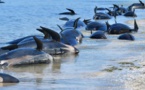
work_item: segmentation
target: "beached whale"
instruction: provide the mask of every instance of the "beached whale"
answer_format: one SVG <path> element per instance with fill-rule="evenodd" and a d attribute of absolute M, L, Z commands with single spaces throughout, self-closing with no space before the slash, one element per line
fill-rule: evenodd
<path fill-rule="evenodd" d="M 107 27 L 106 24 L 94 21 L 93 21 L 89 23 L 88 23 L 86 27 L 86 30 L 98 30 L 107 31 Z"/>
<path fill-rule="evenodd" d="M 0 65 L 3 66 L 14 66 L 18 65 L 33 64 L 48 63 L 50 63 L 53 59 L 53 57 L 47 53 L 43 52 L 42 50 L 44 46 L 43 45 L 43 44 L 38 38 L 34 37 L 35 41 L 35 43 L 34 41 L 36 47 L 35 48 L 27 47 L 19 48 L 19 47 L 6 53 L 0 55 Z M 9 47 L 5 47 L 3 48 L 7 48 Z"/>
<path fill-rule="evenodd" d="M 133 11 L 135 9 L 145 9 L 145 4 L 140 0 L 139 1 L 139 3 L 135 3 L 131 4 L 128 8 L 129 11 Z"/>
<path fill-rule="evenodd" d="M 111 16 L 109 14 L 102 12 L 97 12 L 97 5 L 94 9 L 94 13 L 95 13 L 93 17 L 94 20 L 103 19 L 111 19 Z"/>
<path fill-rule="evenodd" d="M 107 33 L 110 34 L 120 34 L 124 33 L 137 32 L 138 30 L 138 26 L 136 20 L 134 20 L 134 28 L 132 29 L 128 26 L 124 24 L 120 23 L 116 23 L 111 25 L 107 22 L 106 21 L 107 29 Z"/>
<path fill-rule="evenodd" d="M 11 50 L 18 48 L 17 44 L 21 44 L 27 42 L 34 41 L 35 43 L 35 40 L 33 38 L 34 36 L 41 40 L 47 40 L 51 39 L 50 35 L 44 30 L 37 30 L 43 33 L 44 35 L 45 36 L 37 35 L 32 35 L 20 38 L 9 42 L 7 43 L 12 44 L 5 47 L 7 48 L 3 48 L 6 46 L 0 47 L 0 55 Z"/>
<path fill-rule="evenodd" d="M 65 17 L 61 18 L 58 19 L 62 20 L 66 21 L 66 22 L 63 26 L 64 28 L 73 27 L 74 23 L 76 19 L 69 19 Z M 86 26 L 85 22 L 87 21 L 85 19 L 84 21 L 78 20 L 77 24 L 77 28 L 85 27 Z"/>
<path fill-rule="evenodd" d="M 52 55 L 69 54 L 72 53 L 76 54 L 79 53 L 79 50 L 76 48 L 72 46 L 65 44 L 59 41 L 61 40 L 59 33 L 55 32 L 55 31 L 45 27 L 40 26 L 39 30 L 43 30 L 48 31 L 46 32 L 50 34 L 52 39 L 41 39 L 41 41 L 43 44 L 43 48 L 42 50 Z M 12 50 L 18 48 L 23 48 L 27 47 L 36 48 L 36 45 L 34 40 L 29 40 L 29 41 L 21 43 L 11 45 L 3 47 L 0 47 L 4 50 Z"/>
<path fill-rule="evenodd" d="M 136 12 L 135 14 L 135 9 L 132 11 L 127 11 L 125 14 L 124 12 L 124 16 L 129 17 L 137 17 Z"/>
<path fill-rule="evenodd" d="M 91 35 L 90 38 L 93 39 L 107 39 L 107 38 L 104 31 L 99 30 L 93 33 L 91 31 Z"/>
<path fill-rule="evenodd" d="M 77 49 L 74 47 L 63 43 L 51 40 L 50 41 L 46 40 L 45 40 L 43 41 L 42 41 L 44 46 L 43 50 L 42 48 L 43 51 L 52 55 L 56 55 L 67 54 L 72 53 L 77 54 L 78 53 L 78 49 Z M 22 44 L 18 44 L 19 49 L 20 48 L 25 47 L 33 47 L 33 48 L 37 46 L 35 45 L 34 41 L 30 41 L 32 42 L 27 42 Z"/>
<path fill-rule="evenodd" d="M 77 18 L 74 22 L 73 27 L 67 27 L 63 29 L 64 28 L 61 28 L 58 24 L 58 26 L 61 30 L 60 34 L 61 36 L 61 42 L 62 42 L 69 45 L 74 46 L 82 42 L 83 36 L 84 35 L 80 32 L 81 31 L 77 29 L 77 25 L 79 25 L 77 23 L 80 18 Z"/>
<path fill-rule="evenodd" d="M 2 73 L 0 73 L 0 83 L 19 83 L 19 80 L 16 78 L 10 75 Z"/>
<path fill-rule="evenodd" d="M 135 40 L 134 36 L 128 33 L 123 33 L 125 34 L 121 34 L 118 38 L 120 40 L 129 40 L 134 41 Z"/>
<path fill-rule="evenodd" d="M 82 42 L 83 36 L 81 32 L 80 31 L 73 28 L 67 28 L 63 29 L 63 31 L 61 33 L 62 39 L 61 37 L 61 42 L 62 42 L 69 45 L 74 46 Z"/>

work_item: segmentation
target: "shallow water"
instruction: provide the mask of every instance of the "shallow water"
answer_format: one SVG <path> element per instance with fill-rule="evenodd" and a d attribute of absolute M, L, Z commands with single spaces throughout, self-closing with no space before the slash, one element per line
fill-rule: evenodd
<path fill-rule="evenodd" d="M 26 66 L 13 68 L 11 67 L 5 69 L 1 69 L 0 73 L 1 72 L 7 73 L 16 77 L 21 81 L 17 84 L 0 84 L 0 90 L 26 90 L 24 89 L 31 90 L 44 90 L 48 89 L 59 90 L 66 90 L 70 89 L 75 90 L 81 89 L 82 90 L 127 90 L 137 90 L 135 89 L 143 90 L 145 83 L 145 77 L 144 73 L 145 65 L 144 58 L 145 50 L 145 39 L 144 32 L 145 27 L 144 25 L 145 19 L 143 22 L 145 12 L 142 10 L 136 10 L 138 16 L 136 19 L 139 24 L 140 29 L 138 33 L 132 33 L 135 37 L 136 41 L 131 41 L 119 40 L 117 39 L 118 35 L 106 35 L 108 39 L 106 40 L 99 40 L 89 39 L 90 32 L 81 30 L 85 37 L 83 40 L 82 44 L 76 46 L 79 48 L 80 52 L 78 55 L 60 56 L 55 56 L 55 60 L 51 64 L 37 65 Z M 96 5 L 99 7 L 112 7 L 112 4 L 117 4 L 122 5 L 122 4 L 126 7 L 134 2 L 138 2 L 138 0 L 90 0 L 86 1 L 82 0 L 66 0 L 42 0 L 25 0 L 5 0 L 5 4 L 0 4 L 0 29 L 1 27 L 0 36 L 1 40 L 0 42 L 0 46 L 4 46 L 6 42 L 22 37 L 29 35 L 36 34 L 41 34 L 35 29 L 41 26 L 45 26 L 53 29 L 58 32 L 60 31 L 56 24 L 63 25 L 66 21 L 60 21 L 58 18 L 66 16 L 58 15 L 58 13 L 66 11 L 65 8 L 71 8 L 75 10 L 78 14 L 74 16 L 67 16 L 70 18 L 74 18 L 81 17 L 81 20 L 86 19 L 92 18 L 94 14 L 93 9 Z M 133 18 L 128 18 L 121 16 L 117 17 L 117 21 L 123 23 L 127 23 L 131 27 L 133 27 Z M 114 23 L 113 17 L 108 23 Z M 128 22 L 128 20 L 132 20 Z"/>

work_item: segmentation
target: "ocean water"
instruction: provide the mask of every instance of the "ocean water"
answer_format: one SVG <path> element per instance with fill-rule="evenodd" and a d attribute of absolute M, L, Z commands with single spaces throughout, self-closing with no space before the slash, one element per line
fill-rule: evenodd
<path fill-rule="evenodd" d="M 55 56 L 55 60 L 50 64 L 37 65 L 25 66 L 17 68 L 9 67 L 5 69 L 0 69 L 0 72 L 7 73 L 16 77 L 21 81 L 17 84 L 6 84 L 0 83 L 0 90 L 26 90 L 24 89 L 31 90 L 144 90 L 145 82 L 145 74 L 144 76 L 145 64 L 144 60 L 145 52 L 145 30 L 144 32 L 145 26 L 145 10 L 136 10 L 138 17 L 136 17 L 137 22 L 139 25 L 139 31 L 131 34 L 135 37 L 135 41 L 131 41 L 119 40 L 116 38 L 120 35 L 106 35 L 108 39 L 106 40 L 99 40 L 89 39 L 90 32 L 86 31 L 83 29 L 81 30 L 85 37 L 83 40 L 82 44 L 76 46 L 80 51 L 79 55 L 59 56 Z M 112 7 L 112 4 L 124 5 L 125 8 L 133 3 L 138 2 L 138 0 L 2 0 L 6 3 L 0 3 L 0 46 L 6 45 L 6 42 L 22 37 L 29 35 L 40 34 L 36 29 L 40 26 L 44 26 L 52 29 L 60 33 L 60 31 L 56 24 L 63 26 L 65 22 L 58 19 L 61 17 L 67 17 L 71 19 L 74 19 L 81 16 L 81 20 L 86 19 L 92 19 L 94 14 L 94 10 L 93 10 L 95 6 L 102 7 Z M 134 18 L 129 18 L 122 16 L 118 16 L 116 21 L 127 24 L 133 28 L 133 22 Z M 58 15 L 58 13 L 65 12 L 67 7 L 75 10 L 77 14 L 74 16 Z M 114 17 L 108 23 L 114 23 Z M 105 22 L 106 20 L 100 21 Z M 145 2 L 145 0 L 141 1 Z"/>

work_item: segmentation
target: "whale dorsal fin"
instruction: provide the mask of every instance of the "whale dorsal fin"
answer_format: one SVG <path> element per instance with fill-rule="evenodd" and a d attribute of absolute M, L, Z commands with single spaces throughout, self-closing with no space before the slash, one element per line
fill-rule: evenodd
<path fill-rule="evenodd" d="M 95 6 L 94 11 L 95 15 L 97 12 L 97 8 L 99 7 Z"/>
<path fill-rule="evenodd" d="M 75 14 L 74 10 L 67 8 L 65 8 L 73 14 Z"/>
<path fill-rule="evenodd" d="M 109 22 L 107 20 L 106 24 L 107 28 L 107 32 L 109 30 L 110 26 Z"/>
<path fill-rule="evenodd" d="M 140 0 L 139 0 L 140 4 L 144 6 L 145 6 L 143 2 Z"/>
<path fill-rule="evenodd" d="M 60 35 L 56 32 L 55 31 L 45 27 L 40 26 L 40 28 L 44 30 L 51 36 L 53 40 L 58 41 L 60 41 Z"/>
<path fill-rule="evenodd" d="M 138 29 L 138 25 L 135 18 L 134 20 L 134 30 L 137 32 L 139 28 Z"/>
<path fill-rule="evenodd" d="M 33 36 L 33 37 L 35 41 L 37 46 L 36 49 L 40 51 L 43 49 L 43 44 L 37 37 Z"/>
<path fill-rule="evenodd" d="M 116 7 L 117 8 L 117 12 L 120 8 L 118 5 L 114 4 L 113 4 L 114 8 Z"/>
<path fill-rule="evenodd" d="M 117 23 L 116 17 L 117 15 L 116 16 L 116 12 L 115 10 L 114 17 L 115 23 Z"/>
<path fill-rule="evenodd" d="M 75 20 L 73 25 L 74 29 L 76 29 L 78 25 L 78 21 L 80 18 L 80 17 Z"/>
<path fill-rule="evenodd" d="M 35 29 L 43 33 L 44 35 L 44 39 L 46 39 L 50 38 L 49 32 L 48 34 L 45 30 L 41 29 Z"/>
<path fill-rule="evenodd" d="M 13 50 L 19 47 L 17 46 L 19 45 L 14 44 L 13 45 L 5 46 L 6 47 L 1 47 L 2 50 Z"/>
<path fill-rule="evenodd" d="M 84 19 L 83 22 L 87 25 L 90 21 L 92 19 Z"/>

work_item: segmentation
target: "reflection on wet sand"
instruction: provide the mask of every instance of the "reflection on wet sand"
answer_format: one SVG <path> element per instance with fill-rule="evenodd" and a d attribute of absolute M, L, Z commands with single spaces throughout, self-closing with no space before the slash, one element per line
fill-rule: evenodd
<path fill-rule="evenodd" d="M 6 73 L 14 74 L 16 78 L 17 77 L 20 81 L 21 82 L 26 82 L 31 81 L 36 82 L 37 85 L 41 84 L 43 79 L 42 74 L 43 76 L 44 71 L 48 66 L 49 68 L 49 64 L 39 64 L 35 65 L 26 65 L 14 67 L 8 67 L 3 69 L 3 72 Z"/>
<path fill-rule="evenodd" d="M 49 77 L 44 75 L 46 75 L 52 73 L 61 73 L 61 64 L 64 63 L 74 63 L 75 61 L 75 59 L 77 55 L 68 55 L 64 56 L 60 55 L 61 56 L 57 55 L 55 56 L 54 57 L 54 61 L 52 63 L 48 64 L 43 64 L 29 65 L 17 66 L 13 67 L 9 67 L 1 68 L 1 71 L 4 73 L 10 73 L 15 74 L 15 75 L 20 81 L 22 83 L 32 81 L 30 82 L 35 82 L 37 86 L 38 86 L 45 82 L 46 81 L 48 80 L 44 80 L 42 79 Z M 16 84 L 0 84 L 0 86 L 9 86 L 14 85 Z M 54 79 L 49 80 L 51 81 L 47 81 L 50 82 L 52 84 L 56 83 L 56 80 Z"/>
<path fill-rule="evenodd" d="M 50 65 L 48 64 L 38 64 L 34 65 L 25 65 L 21 66 L 7 67 L 3 69 L 6 70 L 8 72 L 15 72 L 22 73 L 20 72 L 33 73 L 31 74 L 35 73 L 33 74 L 37 73 L 42 74 L 44 69 L 48 66 Z"/>
<path fill-rule="evenodd" d="M 68 63 L 69 62 L 74 63 L 76 59 L 77 56 L 79 56 L 74 54 L 72 55 L 66 55 L 58 56 L 54 56 L 54 60 L 52 66 L 52 71 L 56 73 L 62 72 L 61 71 L 61 64 L 64 63 Z"/>
<path fill-rule="evenodd" d="M 4 87 L 17 85 L 19 83 L 0 83 L 0 87 Z"/>

